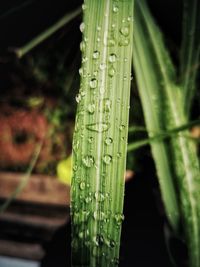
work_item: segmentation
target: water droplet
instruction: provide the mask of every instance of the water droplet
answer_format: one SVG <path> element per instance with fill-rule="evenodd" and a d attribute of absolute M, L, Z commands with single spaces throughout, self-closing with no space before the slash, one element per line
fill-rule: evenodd
<path fill-rule="evenodd" d="M 81 190 L 84 190 L 86 185 L 85 186 L 85 182 L 81 182 L 79 186 Z"/>
<path fill-rule="evenodd" d="M 89 104 L 87 109 L 90 114 L 93 114 L 95 110 L 95 104 L 93 103 L 91 103 Z"/>
<path fill-rule="evenodd" d="M 80 31 L 83 32 L 85 28 L 85 23 L 83 21 L 80 25 Z"/>
<path fill-rule="evenodd" d="M 95 192 L 94 197 L 98 202 L 103 202 L 105 199 L 104 195 L 100 192 Z"/>
<path fill-rule="evenodd" d="M 121 26 L 120 32 L 121 34 L 127 37 L 129 34 L 130 30 L 128 26 L 123 26 L 122 28 Z"/>
<path fill-rule="evenodd" d="M 73 147 L 74 151 L 77 151 L 79 148 L 80 143 L 77 139 L 76 141 L 74 137 L 73 143 Z"/>
<path fill-rule="evenodd" d="M 115 42 L 114 35 L 113 31 L 108 31 L 108 33 L 104 35 L 104 45 L 110 47 L 111 47 L 115 46 L 116 40 Z"/>
<path fill-rule="evenodd" d="M 78 233 L 78 237 L 81 239 L 85 238 L 84 237 L 84 232 L 82 231 Z"/>
<path fill-rule="evenodd" d="M 112 77 L 115 75 L 115 69 L 112 67 L 110 67 L 108 71 L 109 76 Z"/>
<path fill-rule="evenodd" d="M 105 213 L 100 211 L 94 211 L 93 216 L 94 219 L 99 221 L 103 221 L 105 218 Z"/>
<path fill-rule="evenodd" d="M 100 132 L 98 133 L 104 132 L 108 130 L 110 126 L 110 124 L 108 123 L 98 122 L 100 123 L 96 123 L 88 124 L 86 125 L 86 129 L 91 130 L 89 131 Z"/>
<path fill-rule="evenodd" d="M 122 154 L 121 152 L 118 152 L 117 155 L 118 158 L 121 158 Z"/>
<path fill-rule="evenodd" d="M 84 11 L 87 7 L 86 4 L 82 4 L 82 8 Z"/>
<path fill-rule="evenodd" d="M 107 69 L 106 68 L 106 64 L 105 63 L 101 63 L 99 67 L 100 69 L 101 70 Z"/>
<path fill-rule="evenodd" d="M 109 246 L 110 248 L 114 248 L 116 246 L 116 242 L 114 240 L 110 240 L 109 242 Z"/>
<path fill-rule="evenodd" d="M 78 168 L 79 167 L 75 164 L 73 167 L 73 171 L 76 172 Z"/>
<path fill-rule="evenodd" d="M 125 74 L 123 78 L 124 81 L 127 80 L 127 76 Z"/>
<path fill-rule="evenodd" d="M 85 198 L 85 200 L 86 204 L 90 203 L 92 200 L 92 198 L 88 196 L 88 197 Z"/>
<path fill-rule="evenodd" d="M 105 156 L 104 154 L 103 160 L 105 164 L 109 165 L 112 161 L 112 156 L 107 154 Z"/>
<path fill-rule="evenodd" d="M 97 78 L 92 78 L 94 79 L 91 79 L 89 84 L 91 89 L 95 89 L 97 87 L 97 83 L 98 83 L 96 79 Z"/>
<path fill-rule="evenodd" d="M 91 144 L 93 142 L 94 138 L 93 137 L 89 137 L 88 140 L 89 143 Z"/>
<path fill-rule="evenodd" d="M 88 58 L 87 57 L 83 57 L 82 59 L 82 63 L 84 63 L 88 61 Z"/>
<path fill-rule="evenodd" d="M 82 52 L 86 50 L 85 49 L 86 46 L 84 41 L 83 40 L 80 44 L 80 49 Z"/>
<path fill-rule="evenodd" d="M 76 95 L 76 102 L 79 103 L 80 103 L 81 99 L 82 98 L 80 93 Z"/>
<path fill-rule="evenodd" d="M 104 244 L 104 239 L 103 235 L 97 235 L 96 238 L 96 240 L 99 245 L 100 246 Z"/>
<path fill-rule="evenodd" d="M 119 9 L 118 6 L 114 5 L 113 8 L 113 12 L 116 13 L 117 13 Z"/>
<path fill-rule="evenodd" d="M 96 76 L 97 76 L 98 72 L 99 71 L 94 71 L 93 75 Z"/>
<path fill-rule="evenodd" d="M 98 59 L 100 54 L 98 50 L 95 50 L 93 53 L 93 59 Z"/>
<path fill-rule="evenodd" d="M 114 217 L 116 222 L 119 227 L 124 219 L 124 215 L 119 213 L 120 214 L 115 214 L 115 216 Z"/>
<path fill-rule="evenodd" d="M 84 156 L 82 161 L 85 166 L 89 168 L 93 166 L 94 164 L 94 158 L 90 155 L 86 155 L 85 158 Z"/>
<path fill-rule="evenodd" d="M 120 125 L 119 130 L 122 131 L 125 129 L 125 125 L 121 124 L 123 125 Z"/>
<path fill-rule="evenodd" d="M 80 93 L 81 97 L 84 97 L 86 94 L 86 92 L 81 90 Z"/>
<path fill-rule="evenodd" d="M 79 72 L 80 76 L 84 75 L 83 74 L 83 69 L 81 68 L 80 67 Z"/>
<path fill-rule="evenodd" d="M 113 139 L 109 137 L 108 136 L 105 140 L 105 144 L 110 145 L 113 143 Z"/>
<path fill-rule="evenodd" d="M 120 46 L 125 46 L 129 45 L 130 40 L 128 39 L 130 38 L 121 38 L 120 42 L 119 43 Z"/>
<path fill-rule="evenodd" d="M 112 53 L 109 55 L 109 62 L 114 63 L 115 62 L 117 57 L 116 54 Z"/>
<path fill-rule="evenodd" d="M 111 108 L 111 104 L 112 104 L 111 100 L 107 98 L 105 98 L 103 99 L 104 105 L 104 111 L 106 112 L 110 112 Z"/>
<path fill-rule="evenodd" d="M 87 221 L 88 218 L 90 213 L 91 212 L 83 210 L 81 211 L 75 212 L 73 215 L 73 220 L 75 224 L 79 224 L 79 223 Z"/>

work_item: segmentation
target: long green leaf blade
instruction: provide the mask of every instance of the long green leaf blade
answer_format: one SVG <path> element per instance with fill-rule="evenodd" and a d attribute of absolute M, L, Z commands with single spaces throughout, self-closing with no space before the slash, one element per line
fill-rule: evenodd
<path fill-rule="evenodd" d="M 170 148 L 173 156 L 173 167 L 175 175 L 183 221 L 184 230 L 189 251 L 189 265 L 192 267 L 200 267 L 200 208 L 199 204 L 200 198 L 200 175 L 198 159 L 195 151 L 194 144 L 183 136 L 189 133 L 186 131 L 176 137 L 172 139 Z M 187 123 L 187 119 L 185 115 L 182 95 L 181 92 L 181 88 L 177 87 L 173 82 L 167 71 L 168 66 L 165 59 L 163 42 L 150 14 L 144 1 L 137 1 L 139 7 L 141 12 L 145 27 L 147 36 L 151 42 L 151 48 L 154 53 L 155 57 L 154 61 L 157 63 L 161 70 L 161 73 L 157 72 L 157 79 L 162 80 L 162 86 L 159 90 L 163 90 L 163 108 L 165 111 L 163 118 L 165 122 L 165 128 L 168 129 L 172 127 L 178 127 L 182 124 Z"/>
<path fill-rule="evenodd" d="M 189 117 L 193 99 L 195 94 L 196 82 L 196 78 L 199 70 L 200 64 L 200 1 L 196 0 L 184 0 L 183 27 L 182 39 L 181 56 L 181 78 L 180 82 L 182 83 L 183 89 L 183 93 L 185 109 L 186 115 Z"/>
<path fill-rule="evenodd" d="M 86 0 L 83 5 L 84 15 L 84 21 L 80 27 L 83 32 L 83 40 L 81 44 L 82 54 L 82 66 L 80 70 L 81 78 L 81 87 L 77 98 L 78 106 L 73 144 L 73 171 L 71 199 L 72 231 L 72 266 L 105 267 L 110 267 L 118 265 L 120 243 L 121 225 L 123 218 L 124 179 L 126 156 L 128 128 L 128 121 L 130 90 L 130 80 L 132 49 L 132 39 L 133 1 L 95 0 Z"/>
<path fill-rule="evenodd" d="M 54 24 L 52 25 L 43 32 L 34 38 L 29 42 L 23 46 L 19 48 L 10 48 L 9 50 L 15 53 L 18 58 L 21 58 L 30 51 L 52 35 L 61 28 L 75 18 L 80 14 L 81 10 L 82 9 L 78 8 L 77 9 L 68 13 L 61 18 Z"/>
<path fill-rule="evenodd" d="M 163 119 L 162 118 L 163 111 L 162 102 L 158 100 L 162 99 L 162 92 L 160 89 L 160 82 L 157 78 L 156 73 L 157 69 L 154 63 L 154 54 L 151 53 L 149 49 L 148 38 L 147 39 L 142 24 L 141 15 L 138 3 L 136 1 L 135 17 L 134 40 L 133 58 L 133 62 L 137 80 L 139 93 L 142 103 L 145 119 L 146 124 L 149 135 L 150 138 L 153 132 L 160 132 L 164 131 Z M 176 193 L 174 187 L 174 183 L 172 179 L 172 172 L 171 167 L 169 164 L 169 157 L 168 148 L 162 140 L 151 143 L 152 154 L 154 158 L 159 180 L 163 200 L 168 218 L 175 231 L 178 229 L 179 221 L 179 210 Z"/>

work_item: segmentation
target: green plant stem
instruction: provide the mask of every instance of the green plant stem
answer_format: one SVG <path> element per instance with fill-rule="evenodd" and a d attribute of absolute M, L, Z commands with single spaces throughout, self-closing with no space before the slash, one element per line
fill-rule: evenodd
<path fill-rule="evenodd" d="M 135 16 L 134 41 L 133 56 L 134 71 L 135 69 L 137 83 L 145 119 L 146 126 L 150 137 L 152 136 L 152 133 L 157 133 L 165 131 L 163 123 L 162 90 L 160 90 L 160 80 L 157 79 L 154 63 L 154 55 L 150 53 L 149 43 L 144 30 L 144 22 L 141 17 L 139 6 L 139 1 L 136 1 Z M 156 141 L 151 143 L 151 148 L 157 171 L 159 180 L 160 188 L 162 195 L 163 202 L 165 206 L 167 218 L 176 232 L 178 231 L 180 218 L 178 201 L 174 185 L 173 174 L 170 164 L 170 158 L 167 145 L 161 140 Z"/>
<path fill-rule="evenodd" d="M 0 214 L 4 212 L 9 206 L 14 199 L 20 194 L 27 184 L 29 180 L 30 176 L 35 165 L 39 156 L 41 150 L 42 144 L 40 144 L 36 146 L 35 151 L 29 166 L 25 174 L 26 175 L 23 175 L 19 184 L 17 187 L 9 197 L 4 203 L 4 204 L 0 206 Z"/>
<path fill-rule="evenodd" d="M 199 70 L 200 64 L 200 33 L 199 35 L 200 29 L 200 1 L 196 0 L 184 0 L 183 27 L 181 53 L 181 79 L 180 81 L 182 85 L 184 103 L 186 116 L 189 117 L 193 99 L 195 94 L 196 84 L 196 78 Z"/>
<path fill-rule="evenodd" d="M 176 137 L 177 134 L 173 133 L 167 133 L 165 134 L 160 134 L 153 137 L 148 138 L 144 139 L 128 144 L 127 152 L 128 150 L 128 152 L 136 150 L 144 146 L 160 140 L 164 140 L 170 138 Z M 200 138 L 195 138 L 190 136 L 184 135 L 183 136 L 183 137 L 190 140 L 195 143 L 200 143 Z"/>
<path fill-rule="evenodd" d="M 160 133 L 152 132 L 150 133 L 155 135 L 154 136 L 131 143 L 128 144 L 128 146 L 127 151 L 129 152 L 134 150 L 139 149 L 139 148 L 157 141 L 164 140 L 168 138 L 172 137 L 172 138 L 177 136 L 177 134 L 190 128 L 197 125 L 200 125 L 200 120 L 195 120 L 176 128 L 169 130 L 165 130 L 167 131 Z M 129 133 L 139 131 L 143 131 L 143 132 L 147 131 L 146 128 L 142 127 L 133 126 L 129 128 Z M 183 137 L 189 139 L 194 142 L 197 143 L 199 143 L 200 142 L 200 138 L 196 138 L 191 136 L 192 135 L 183 135 Z"/>
<path fill-rule="evenodd" d="M 195 149 L 194 144 L 180 134 L 177 137 L 172 139 L 170 148 L 173 158 L 173 165 L 179 197 L 179 201 L 181 210 L 185 235 L 187 242 L 189 254 L 189 267 L 200 267 L 200 205 L 199 207 L 200 199 L 200 177 L 199 164 Z M 164 118 L 166 121 L 166 129 L 173 127 L 178 127 L 182 124 L 187 123 L 187 120 L 182 102 L 183 101 L 181 87 L 177 87 L 169 73 L 168 69 L 168 64 L 166 64 L 165 49 L 161 36 L 145 4 L 145 1 L 137 1 L 139 7 L 144 21 L 147 36 L 151 42 L 151 47 L 155 57 L 155 60 L 161 71 L 156 73 L 162 82 L 162 89 L 164 94 L 165 108 Z M 183 134 L 189 134 L 188 131 L 184 131 Z"/>
<path fill-rule="evenodd" d="M 81 14 L 81 8 L 79 8 L 67 14 L 66 14 L 53 25 L 37 36 L 28 43 L 25 45 L 19 48 L 10 48 L 9 50 L 15 53 L 18 58 L 21 58 L 30 51 L 45 40 L 61 28 L 75 18 L 80 14 Z"/>
<path fill-rule="evenodd" d="M 132 53 L 132 35 L 133 13 L 133 1 L 95 0 L 85 0 L 84 5 L 84 20 L 80 27 L 83 32 L 83 39 L 81 45 L 82 52 L 81 85 L 77 98 L 78 106 L 73 144 L 73 172 L 71 194 L 72 240 L 72 266 L 105 267 L 110 267 L 118 265 L 120 243 L 121 227 L 123 216 L 124 180 L 126 157 L 130 92 L 130 80 Z"/>
<path fill-rule="evenodd" d="M 18 6 L 13 7 L 5 12 L 0 14 L 0 18 L 1 20 L 7 17 L 8 16 L 13 14 L 30 5 L 33 1 L 34 0 L 25 0 L 23 3 L 19 4 L 18 5 Z"/>
<path fill-rule="evenodd" d="M 195 126 L 200 125 L 200 120 L 195 120 L 190 122 L 173 129 L 169 130 L 167 130 L 161 134 L 171 135 L 173 133 L 177 133 L 191 128 Z M 129 129 L 129 133 L 139 132 L 143 131 L 141 132 L 145 132 L 149 131 L 144 127 L 140 126 L 130 126 Z M 160 133 L 155 132 L 151 132 L 151 134 L 157 135 Z"/>

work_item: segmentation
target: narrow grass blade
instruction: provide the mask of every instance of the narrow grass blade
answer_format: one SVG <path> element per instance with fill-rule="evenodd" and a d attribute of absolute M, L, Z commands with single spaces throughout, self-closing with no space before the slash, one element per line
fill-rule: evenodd
<path fill-rule="evenodd" d="M 9 50 L 15 53 L 18 58 L 20 58 L 22 57 L 38 45 L 48 38 L 58 30 L 68 23 L 76 17 L 81 13 L 81 9 L 79 8 L 65 15 L 60 19 L 53 25 L 37 36 L 28 43 L 23 46 L 24 47 L 16 48 L 10 48 Z"/>
<path fill-rule="evenodd" d="M 143 22 L 141 19 L 141 15 L 138 2 L 136 0 L 135 19 L 134 38 L 133 61 L 135 73 L 144 114 L 147 128 L 150 137 L 156 132 L 162 132 L 165 130 L 163 122 L 163 108 L 162 104 L 163 98 L 160 81 L 157 76 L 157 67 L 154 60 L 154 54 L 150 52 L 149 41 L 143 28 Z M 166 145 L 162 140 L 159 140 L 150 144 L 157 171 L 163 200 L 168 218 L 174 230 L 178 230 L 180 216 L 176 193 L 174 188 L 173 173 L 169 163 L 170 159 L 168 149 Z M 174 75 L 172 69 L 172 77 Z"/>
<path fill-rule="evenodd" d="M 83 39 L 81 44 L 82 56 L 82 66 L 80 70 L 81 78 L 81 87 L 76 99 L 78 106 L 73 144 L 73 171 L 71 195 L 72 239 L 72 266 L 105 267 L 110 267 L 118 265 L 119 250 L 120 246 L 121 225 L 123 218 L 124 178 L 126 158 L 130 88 L 130 80 L 132 52 L 133 1 L 95 0 L 86 0 L 83 5 L 84 15 L 84 20 L 80 27 L 83 32 Z"/>
<path fill-rule="evenodd" d="M 188 134 L 188 130 L 183 132 L 179 134 L 176 138 L 172 138 L 170 147 L 173 163 L 168 162 L 171 166 L 172 164 L 175 175 L 176 185 L 182 216 L 184 230 L 189 252 L 189 267 L 200 267 L 200 205 L 199 207 L 200 200 L 200 175 L 198 159 L 195 151 L 194 144 L 182 136 Z M 163 114 L 163 120 L 165 123 L 165 128 L 168 129 L 174 127 L 178 127 L 182 124 L 188 123 L 185 115 L 181 88 L 176 86 L 168 72 L 168 65 L 166 62 L 164 50 L 165 50 L 161 36 L 152 18 L 144 1 L 137 1 L 146 34 L 146 38 L 150 40 L 151 50 L 147 50 L 146 53 L 154 53 L 154 61 L 159 67 L 161 71 L 153 74 L 157 76 L 157 80 L 162 81 L 162 86 L 158 89 L 163 92 L 163 98 L 157 99 L 162 104 L 165 111 Z M 149 72 L 152 68 L 152 65 L 149 65 Z"/>
<path fill-rule="evenodd" d="M 2 20 L 11 15 L 16 13 L 16 12 L 20 11 L 24 8 L 28 6 L 33 3 L 34 0 L 27 0 L 25 1 L 20 4 L 18 4 L 18 5 L 11 8 L 4 12 L 0 13 L 0 20 Z"/>
<path fill-rule="evenodd" d="M 21 180 L 19 184 L 15 190 L 13 192 L 9 198 L 5 201 L 3 205 L 0 206 L 0 214 L 4 212 L 9 206 L 12 201 L 20 194 L 27 184 L 31 174 L 39 156 L 41 150 L 42 144 L 38 144 L 40 145 L 36 146 L 35 152 L 33 156 L 27 171 L 21 179 Z"/>
<path fill-rule="evenodd" d="M 164 132 L 162 133 L 165 134 L 169 135 L 173 133 L 178 133 L 178 132 L 192 128 L 194 126 L 200 125 L 200 120 L 193 120 L 195 121 L 190 121 L 190 122 L 173 129 L 167 130 Z M 139 126 L 130 126 L 129 129 L 129 133 L 140 132 L 147 132 L 147 129 L 145 127 Z M 158 134 L 160 133 L 154 132 L 151 133 L 154 134 Z"/>
<path fill-rule="evenodd" d="M 181 77 L 180 82 L 182 83 L 185 108 L 186 115 L 189 117 L 193 99 L 195 94 L 196 84 L 196 78 L 200 68 L 200 0 L 184 0 L 183 27 L 182 39 L 181 56 L 181 74 L 180 72 Z"/>

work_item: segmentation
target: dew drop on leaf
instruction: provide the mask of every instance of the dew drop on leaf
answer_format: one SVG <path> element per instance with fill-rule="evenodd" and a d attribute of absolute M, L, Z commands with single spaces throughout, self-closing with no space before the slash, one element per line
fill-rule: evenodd
<path fill-rule="evenodd" d="M 120 46 L 125 46 L 129 45 L 130 41 L 129 38 L 121 38 L 121 39 L 119 43 Z"/>
<path fill-rule="evenodd" d="M 108 123 L 98 122 L 100 123 L 96 123 L 88 124 L 86 125 L 86 129 L 91 130 L 89 131 L 100 132 L 98 133 L 104 132 L 108 130 L 110 126 L 110 124 Z"/>
<path fill-rule="evenodd" d="M 121 158 L 122 154 L 121 152 L 118 152 L 117 155 L 118 158 Z"/>
<path fill-rule="evenodd" d="M 87 8 L 86 4 L 82 4 L 82 10 L 85 10 Z"/>
<path fill-rule="evenodd" d="M 123 26 L 122 28 L 121 26 L 120 32 L 122 35 L 127 37 L 129 34 L 130 30 L 128 26 Z"/>
<path fill-rule="evenodd" d="M 83 57 L 82 59 L 82 63 L 84 63 L 88 61 L 88 58 L 87 57 Z"/>
<path fill-rule="evenodd" d="M 109 62 L 114 63 L 115 62 L 117 57 L 116 54 L 113 53 L 109 55 Z"/>
<path fill-rule="evenodd" d="M 84 233 L 85 232 L 81 231 L 78 233 L 78 237 L 81 239 L 83 239 L 84 235 Z"/>
<path fill-rule="evenodd" d="M 119 227 L 124 219 L 124 215 L 119 213 L 120 214 L 115 214 L 115 216 L 114 217 L 116 222 Z"/>
<path fill-rule="evenodd" d="M 80 76 L 83 76 L 83 69 L 81 68 L 80 67 L 79 72 Z"/>
<path fill-rule="evenodd" d="M 84 41 L 83 40 L 80 44 L 80 50 L 83 52 L 84 51 L 86 46 Z"/>
<path fill-rule="evenodd" d="M 108 71 L 109 76 L 112 77 L 115 75 L 115 68 L 111 67 L 110 67 Z"/>
<path fill-rule="evenodd" d="M 103 103 L 104 106 L 104 111 L 106 112 L 110 112 L 111 108 L 111 100 L 109 98 L 106 98 L 104 99 L 103 100 L 104 105 Z"/>
<path fill-rule="evenodd" d="M 80 31 L 83 32 L 85 28 L 85 23 L 83 21 L 80 25 Z"/>
<path fill-rule="evenodd" d="M 87 155 L 83 157 L 82 161 L 85 167 L 89 168 L 93 166 L 94 164 L 94 159 L 91 155 Z"/>
<path fill-rule="evenodd" d="M 109 137 L 108 136 L 105 140 L 105 144 L 107 145 L 111 145 L 113 143 L 113 139 Z"/>
<path fill-rule="evenodd" d="M 123 125 L 120 125 L 119 130 L 122 131 L 125 129 L 125 125 L 121 124 Z"/>
<path fill-rule="evenodd" d="M 86 186 L 85 183 L 86 182 L 81 182 L 79 186 L 81 190 L 84 190 Z"/>
<path fill-rule="evenodd" d="M 116 242 L 114 240 L 110 240 L 109 242 L 109 246 L 110 248 L 114 248 L 116 246 Z"/>
<path fill-rule="evenodd" d="M 93 53 L 93 59 L 98 59 L 100 54 L 98 50 L 95 50 Z"/>
<path fill-rule="evenodd" d="M 80 103 L 81 99 L 81 94 L 80 93 L 76 95 L 76 102 L 79 103 Z"/>
<path fill-rule="evenodd" d="M 95 104 L 91 103 L 89 104 L 87 109 L 90 114 L 93 114 L 95 110 Z"/>
<path fill-rule="evenodd" d="M 106 68 L 106 64 L 105 63 L 101 63 L 99 67 L 100 69 L 101 70 L 107 69 Z"/>
<path fill-rule="evenodd" d="M 116 13 L 117 13 L 119 9 L 117 5 L 114 5 L 113 8 L 113 12 Z"/>
<path fill-rule="evenodd" d="M 86 204 L 90 203 L 92 200 L 92 198 L 88 196 L 88 197 L 85 198 L 85 200 Z"/>
<path fill-rule="evenodd" d="M 97 78 L 92 78 L 94 79 L 91 79 L 89 84 L 91 89 L 95 89 L 97 87 L 97 83 L 98 83 L 96 79 Z"/>
<path fill-rule="evenodd" d="M 105 156 L 104 154 L 103 160 L 105 164 L 109 165 L 112 161 L 112 156 L 107 154 Z"/>
<path fill-rule="evenodd" d="M 94 138 L 93 137 L 89 137 L 88 140 L 89 143 L 91 144 L 93 142 Z"/>

